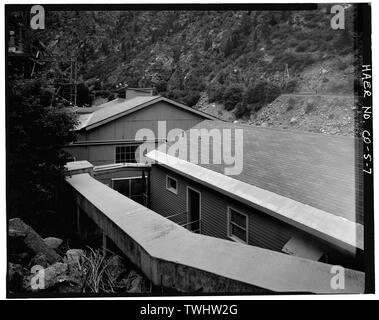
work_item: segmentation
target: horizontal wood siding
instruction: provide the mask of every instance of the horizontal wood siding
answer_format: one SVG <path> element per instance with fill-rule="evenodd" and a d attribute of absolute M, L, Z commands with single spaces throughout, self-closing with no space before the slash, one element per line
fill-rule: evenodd
<path fill-rule="evenodd" d="M 162 138 L 166 139 L 166 134 L 172 129 L 179 128 L 177 129 L 187 130 L 205 119 L 202 116 L 182 109 L 162 101 L 120 118 L 88 131 L 84 131 L 78 135 L 78 142 L 82 142 L 87 141 L 91 142 L 95 141 L 118 140 L 131 141 L 135 140 L 138 130 L 143 129 L 149 129 L 154 133 L 154 137 L 148 137 L 148 141 Z M 94 165 L 102 165 L 115 163 L 115 146 L 121 144 L 107 145 L 70 146 L 65 149 L 77 160 L 86 160 L 90 162 Z M 161 133 L 165 136 L 158 137 L 158 121 L 166 121 L 166 132 Z"/>
<path fill-rule="evenodd" d="M 151 209 L 165 217 L 187 211 L 186 210 L 186 195 L 185 184 L 180 178 L 180 177 L 167 171 L 159 169 L 157 166 L 153 166 L 151 172 L 151 188 L 150 192 L 151 196 Z M 174 178 L 178 180 L 178 193 L 176 194 L 166 189 L 166 174 L 168 174 Z"/>
<path fill-rule="evenodd" d="M 167 128 L 167 132 L 172 129 L 177 128 L 187 130 L 205 119 L 203 117 L 191 112 L 187 111 L 163 101 L 161 101 L 150 106 L 110 122 L 86 132 L 82 139 L 89 141 L 98 140 L 117 140 L 119 139 L 134 140 L 138 130 L 143 128 L 152 130 L 158 139 L 158 121 L 166 121 Z"/>
<path fill-rule="evenodd" d="M 65 151 L 69 152 L 74 158 L 75 156 L 75 161 L 88 160 L 92 165 L 97 166 L 115 163 L 116 159 L 115 158 L 116 147 L 119 146 L 129 145 L 129 144 L 117 143 L 111 143 L 104 145 L 74 146 L 65 147 Z M 143 148 L 144 146 L 149 150 L 153 150 L 155 147 L 155 142 L 144 142 Z M 144 162 L 139 160 L 139 148 L 136 155 L 136 162 Z M 140 143 L 135 143 L 131 142 L 130 145 L 140 145 Z"/>
<path fill-rule="evenodd" d="M 295 233 L 299 233 L 299 231 L 265 214 L 225 196 L 197 183 L 185 178 L 158 165 L 153 165 L 151 173 L 151 209 L 164 216 L 167 216 L 186 211 L 186 190 L 187 186 L 195 189 L 201 192 L 201 224 L 202 234 L 225 239 L 229 239 L 227 232 L 227 218 L 228 206 L 248 215 L 248 238 L 249 244 L 276 251 L 280 251 L 284 245 Z M 166 176 L 167 174 L 178 180 L 178 194 L 176 195 L 166 189 Z"/>

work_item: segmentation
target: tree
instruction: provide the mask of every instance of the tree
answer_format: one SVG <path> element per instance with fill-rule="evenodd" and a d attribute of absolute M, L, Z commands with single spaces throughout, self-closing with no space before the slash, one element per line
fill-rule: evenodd
<path fill-rule="evenodd" d="M 38 219 L 38 214 L 53 210 L 60 182 L 64 172 L 64 164 L 67 162 L 69 155 L 61 149 L 75 139 L 73 129 L 76 122 L 74 115 L 66 111 L 62 103 L 54 98 L 53 91 L 47 84 L 45 80 L 39 79 L 17 80 L 8 82 L 7 129 L 7 201 L 8 213 L 10 217 L 18 216 L 28 222 Z"/>

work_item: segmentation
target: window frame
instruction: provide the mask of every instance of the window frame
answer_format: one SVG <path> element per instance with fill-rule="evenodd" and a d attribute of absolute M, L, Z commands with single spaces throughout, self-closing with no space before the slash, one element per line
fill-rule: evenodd
<path fill-rule="evenodd" d="M 166 190 L 167 190 L 175 194 L 176 195 L 178 195 L 178 180 L 169 175 L 166 175 Z M 169 179 L 170 179 L 171 179 L 175 181 L 176 183 L 176 189 L 175 189 L 171 187 L 170 188 L 168 183 Z"/>
<path fill-rule="evenodd" d="M 140 176 L 134 176 L 118 178 L 111 178 L 111 182 L 110 186 L 114 191 L 114 182 L 117 181 L 130 180 L 128 181 L 129 185 L 129 196 L 126 196 L 130 198 L 132 196 L 131 193 L 131 180 L 136 179 L 141 179 L 143 178 L 142 175 Z"/>
<path fill-rule="evenodd" d="M 134 162 L 117 162 L 117 148 L 130 147 L 136 147 L 135 152 L 138 149 L 139 145 L 140 144 L 126 144 L 124 145 L 116 145 L 114 149 L 114 163 L 137 163 L 137 160 L 135 156 L 134 157 Z"/>
<path fill-rule="evenodd" d="M 250 243 L 249 242 L 249 217 L 247 214 L 240 211 L 228 205 L 227 210 L 227 236 L 234 241 L 246 244 Z M 236 212 L 246 218 L 246 228 L 243 227 L 239 225 L 231 220 L 232 215 L 232 211 Z M 231 225 L 233 225 L 240 229 L 245 231 L 246 233 L 246 241 L 240 238 L 236 235 L 232 234 L 232 229 Z"/>

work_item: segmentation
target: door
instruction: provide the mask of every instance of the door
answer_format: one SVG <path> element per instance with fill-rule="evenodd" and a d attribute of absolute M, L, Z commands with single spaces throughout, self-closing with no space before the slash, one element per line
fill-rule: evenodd
<path fill-rule="evenodd" d="M 200 228 L 201 208 L 201 196 L 200 192 L 195 190 L 195 189 L 188 187 L 187 188 L 187 209 L 188 225 L 188 229 L 194 232 L 196 232 L 200 233 Z"/>

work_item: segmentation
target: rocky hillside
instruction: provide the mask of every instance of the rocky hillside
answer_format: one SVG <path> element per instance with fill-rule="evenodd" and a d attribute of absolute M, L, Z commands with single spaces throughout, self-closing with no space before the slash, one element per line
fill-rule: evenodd
<path fill-rule="evenodd" d="M 299 83 L 296 92 L 282 94 L 272 102 L 264 105 L 258 110 L 241 118 L 237 119 L 233 111 L 226 111 L 222 105 L 215 102 L 209 103 L 207 93 L 202 95 L 196 107 L 215 116 L 227 121 L 236 121 L 260 126 L 286 128 L 322 133 L 342 135 L 352 135 L 355 131 L 354 113 L 355 107 L 353 94 L 354 90 L 353 85 L 354 69 L 352 65 L 352 55 L 346 55 L 345 57 L 330 59 L 313 64 L 298 75 Z"/>
<path fill-rule="evenodd" d="M 216 113 L 226 119 L 249 119 L 261 109 L 283 94 L 305 92 L 340 94 L 351 94 L 353 38 L 352 24 L 353 20 L 353 7 L 346 9 L 346 30 L 332 30 L 330 26 L 330 5 L 325 4 L 312 11 L 167 11 L 49 12 L 46 18 L 46 30 L 30 36 L 41 39 L 56 62 L 50 65 L 50 76 L 67 73 L 69 58 L 74 57 L 78 60 L 80 89 L 78 103 L 84 105 L 99 99 L 112 99 L 117 86 L 124 84 L 131 86 L 155 86 L 158 93 L 192 106 Z M 320 65 L 337 67 L 337 73 L 330 77 L 331 72 L 320 70 Z"/>
<path fill-rule="evenodd" d="M 322 133 L 344 135 L 353 135 L 355 130 L 354 123 L 354 97 L 342 95 L 313 95 L 287 94 L 281 96 L 252 116 L 250 123 L 257 125 L 268 127 L 277 127 L 286 129 L 289 128 L 313 132 Z"/>

